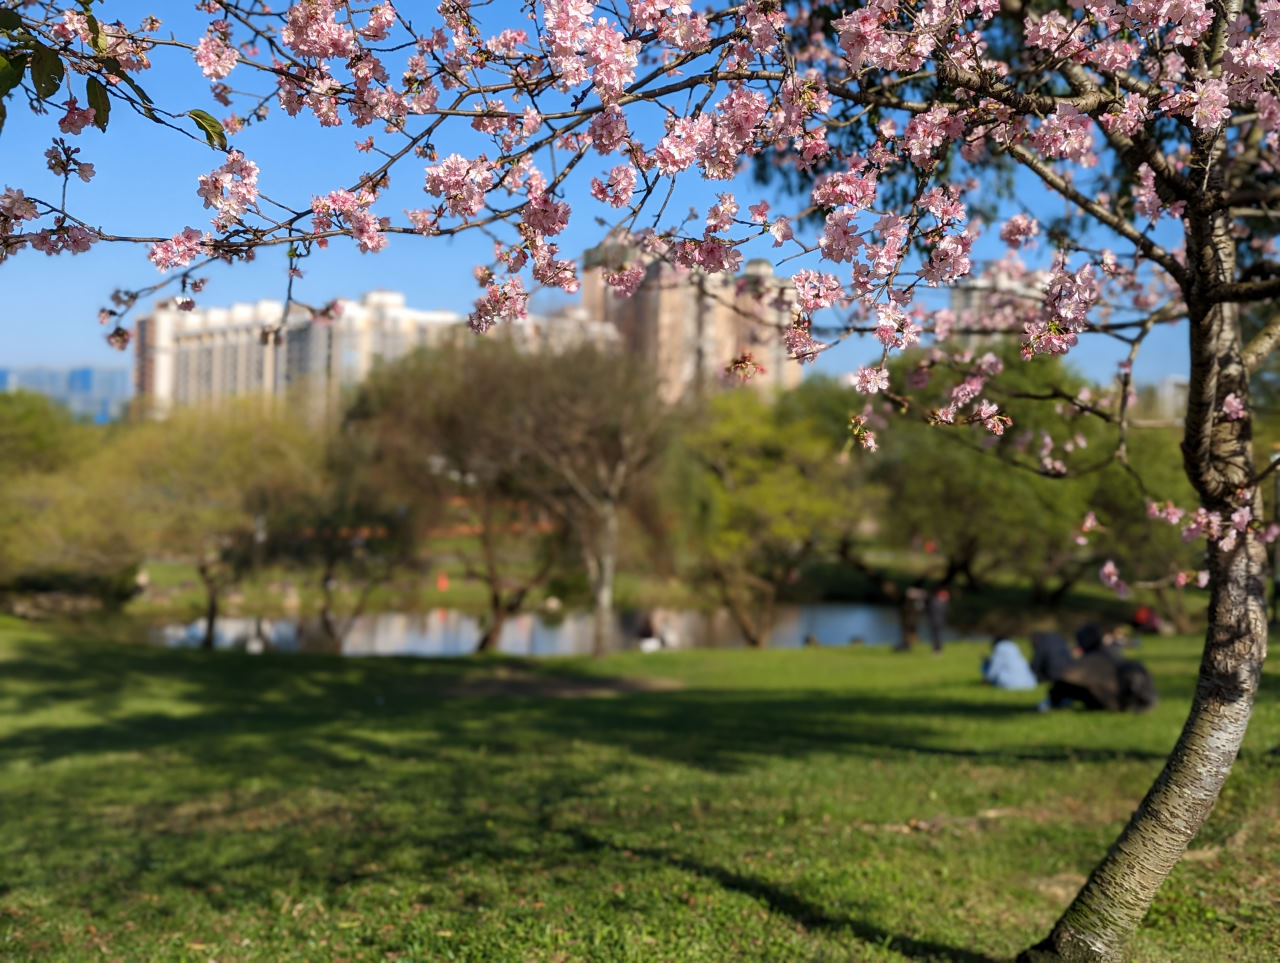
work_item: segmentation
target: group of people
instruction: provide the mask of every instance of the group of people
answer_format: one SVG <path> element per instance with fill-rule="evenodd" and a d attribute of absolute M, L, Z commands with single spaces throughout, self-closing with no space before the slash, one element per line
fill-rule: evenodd
<path fill-rule="evenodd" d="M 1114 633 L 1104 634 L 1096 625 L 1088 624 L 1077 630 L 1074 645 L 1057 632 L 1039 632 L 1031 634 L 1032 657 L 1029 663 L 1017 643 L 1005 638 L 997 638 L 990 655 L 983 663 L 982 670 L 985 681 L 1001 689 L 1030 690 L 1043 683 L 1049 683 L 1048 697 L 1039 705 L 1042 710 L 1069 707 L 1077 703 L 1088 709 L 1115 711 L 1143 711 L 1155 705 L 1157 698 L 1153 680 L 1145 665 L 1124 655 L 1124 638 Z"/>

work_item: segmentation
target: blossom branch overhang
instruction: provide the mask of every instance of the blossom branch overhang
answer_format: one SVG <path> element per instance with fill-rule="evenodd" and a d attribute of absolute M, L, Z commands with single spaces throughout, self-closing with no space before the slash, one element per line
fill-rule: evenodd
<path fill-rule="evenodd" d="M 1017 144 L 1007 147 L 1008 154 L 1035 174 L 1049 187 L 1061 196 L 1069 200 L 1096 220 L 1130 242 L 1182 284 L 1188 281 L 1187 269 L 1171 254 L 1113 211 L 1108 210 L 1096 201 L 1087 197 L 1069 183 L 1045 161 L 1031 153 L 1027 148 Z"/>
<path fill-rule="evenodd" d="M 516 152 L 504 151 L 492 186 L 521 190 L 516 168 L 543 150 L 551 151 L 585 123 L 642 102 L 659 103 L 673 120 L 686 119 L 665 100 L 678 94 L 705 91 L 686 112 L 691 121 L 710 108 L 711 94 L 721 87 L 740 91 L 755 85 L 765 88 L 764 115 L 782 110 L 784 93 L 806 89 L 814 100 L 802 110 L 809 119 L 833 115 L 820 101 L 878 108 L 916 118 L 942 109 L 945 122 L 968 128 L 980 120 L 972 98 L 980 96 L 1033 120 L 1068 108 L 1097 122 L 1132 93 L 1148 98 L 1166 90 L 1114 64 L 1091 64 L 1092 74 L 1075 60 L 1070 44 L 1083 43 L 1094 22 L 1078 18 L 1039 62 L 1033 53 L 1008 72 L 982 59 L 977 36 L 951 35 L 951 26 L 927 27 L 924 13 L 908 11 L 913 27 L 884 35 L 891 46 L 914 31 L 944 45 L 931 58 L 928 51 L 907 68 L 904 56 L 860 55 L 847 44 L 861 42 L 851 30 L 852 16 L 832 25 L 828 41 L 782 39 L 782 5 L 738 3 L 690 21 L 709 33 L 694 45 L 669 44 L 669 22 L 636 20 L 619 29 L 602 19 L 588 43 L 581 23 L 572 50 L 555 52 L 541 63 L 566 12 L 554 4 L 536 9 L 535 38 L 522 50 L 487 48 L 468 5 L 460 3 L 441 8 L 454 37 L 417 38 L 417 47 L 433 67 L 404 89 L 406 95 L 433 79 L 457 90 L 452 105 L 426 108 L 433 116 L 424 131 L 412 135 L 398 116 L 387 130 L 405 137 L 405 143 L 350 189 L 378 191 L 378 181 L 410 153 L 428 147 L 447 119 L 514 123 L 522 117 L 495 99 L 507 94 L 537 100 L 557 87 L 570 92 L 572 108 L 533 112 L 544 133 Z M 317 91 L 316 78 L 323 76 L 328 93 L 355 111 L 368 88 L 356 68 L 410 44 L 374 44 L 394 22 L 412 30 L 410 23 L 387 3 L 370 13 L 383 18 L 377 30 L 361 28 L 344 3 L 326 2 L 269 13 L 233 2 L 221 5 L 230 18 L 249 30 L 249 42 L 264 44 L 275 60 L 269 64 L 240 49 L 229 64 L 298 87 L 299 94 Z M 1032 151 L 1023 133 L 1007 146 L 1008 153 L 1095 220 L 1116 231 L 1181 282 L 1177 260 L 1102 201 L 1086 198 L 1040 149 Z M 210 241 L 209 249 L 230 257 L 243 256 L 251 249 L 289 242 L 304 245 L 351 232 L 351 226 L 303 232 L 298 223 L 311 212 L 304 208 L 268 225 L 241 225 Z M 1155 187 L 1164 203 L 1187 194 L 1187 181 L 1146 138 L 1146 126 L 1121 136 L 1102 123 L 1112 147 L 1129 160 L 1142 156 L 1156 174 Z M 642 52 L 649 45 L 667 45 L 658 63 L 639 76 L 628 67 L 611 91 L 594 69 L 616 67 L 601 60 L 599 51 L 616 42 Z M 931 180 L 938 152 L 904 155 L 895 131 L 882 132 L 881 144 L 904 173 L 916 165 L 921 186 Z M 432 224 L 430 232 L 448 235 L 475 226 L 483 229 L 524 216 L 527 202 L 488 207 L 484 218 L 453 225 Z M 858 298 L 909 297 L 918 280 L 898 282 L 903 260 L 887 263 L 888 279 Z M 338 40 L 351 52 L 351 80 L 329 80 L 329 46 Z M 919 228 L 920 188 L 907 215 L 907 245 L 922 235 L 932 245 L 945 231 Z M 1036 70 L 1064 78 L 1073 92 L 1067 96 L 1048 94 L 1036 82 Z M 149 48 L 187 49 L 200 61 L 200 45 L 154 36 Z M 1077 330 L 1119 335 L 1119 324 L 1084 319 Z M 581 142 L 564 170 L 553 169 L 552 190 L 562 183 L 567 170 L 582 160 L 587 145 Z M 75 33 L 49 20 L 43 37 L 63 30 L 63 50 L 70 57 Z M 750 153 L 768 146 L 761 127 L 739 145 Z M 749 17 L 777 15 L 760 36 L 753 35 Z M 1180 107 L 1169 115 L 1185 129 L 1202 126 Z M 378 234 L 418 232 L 421 226 L 400 227 L 380 223 Z M 942 96 L 922 101 L 913 93 L 940 83 Z M 647 197 L 657 182 L 641 163 Z M 636 161 L 639 147 L 627 136 L 623 149 Z M 628 15 L 641 18 L 649 5 L 641 2 Z M 585 102 L 593 87 L 600 93 L 600 103 Z M 124 241 L 124 236 L 103 234 L 103 240 Z M 210 36 L 230 29 L 214 24 Z M 669 175 L 673 187 L 681 167 Z M 687 68 L 691 75 L 672 77 Z"/>

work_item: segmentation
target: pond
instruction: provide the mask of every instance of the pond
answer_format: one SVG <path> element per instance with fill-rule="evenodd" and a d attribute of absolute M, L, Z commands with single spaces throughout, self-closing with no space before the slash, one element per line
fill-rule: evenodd
<path fill-rule="evenodd" d="M 369 613 L 356 620 L 340 647 L 341 654 L 351 656 L 459 656 L 473 653 L 481 634 L 482 620 L 474 614 L 443 608 L 423 613 Z M 771 647 L 800 647 L 809 636 L 822 645 L 891 645 L 899 640 L 898 614 L 894 608 L 859 604 L 780 605 L 770 639 Z M 662 610 L 645 613 L 620 613 L 616 626 L 616 648 L 639 649 L 744 646 L 743 638 L 726 611 Z M 592 613 L 578 611 L 561 613 L 523 612 L 506 621 L 499 642 L 500 652 L 521 656 L 554 656 L 590 654 L 592 646 Z M 216 647 L 261 651 L 268 647 L 277 651 L 330 652 L 335 650 L 315 620 L 224 618 L 215 623 Z M 152 642 L 173 647 L 197 646 L 203 636 L 204 619 L 187 625 L 167 625 L 154 630 Z"/>

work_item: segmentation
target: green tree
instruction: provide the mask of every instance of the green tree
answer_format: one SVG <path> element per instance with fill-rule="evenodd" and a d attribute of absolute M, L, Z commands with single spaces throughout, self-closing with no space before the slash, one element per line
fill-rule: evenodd
<path fill-rule="evenodd" d="M 129 597 L 140 553 L 127 525 L 111 503 L 90 465 L 104 434 L 98 428 L 75 421 L 64 407 L 38 394 L 21 391 L 0 394 L 0 583 L 19 591 L 62 589 L 73 593 L 95 595 L 114 605 Z"/>
<path fill-rule="evenodd" d="M 801 565 L 832 546 L 833 538 L 858 516 L 858 505 L 849 455 L 826 436 L 818 419 L 796 414 L 804 405 L 791 400 L 774 403 L 751 391 L 732 391 L 709 401 L 706 422 L 691 430 L 683 441 L 692 467 L 690 477 L 675 479 L 672 497 L 687 504 L 688 522 L 698 551 L 700 573 L 708 579 L 749 645 L 758 648 L 768 643 L 779 592 L 797 577 Z"/>
<path fill-rule="evenodd" d="M 297 564 L 316 575 L 320 596 L 319 622 L 328 643 L 338 649 L 366 608 L 375 589 L 389 581 L 400 567 L 422 562 L 417 553 L 424 514 L 416 503 L 399 498 L 379 477 L 372 463 L 374 452 L 370 440 L 346 425 L 326 442 L 322 464 L 309 483 L 282 500 L 275 498 L 260 519 L 264 527 L 253 536 L 261 539 L 262 556 Z M 339 609 L 339 579 L 356 583 L 355 599 L 344 613 Z"/>
<path fill-rule="evenodd" d="M 531 381 L 531 362 L 504 339 L 486 339 L 417 353 L 380 370 L 360 391 L 347 416 L 344 437 L 362 437 L 373 474 L 422 523 L 425 518 L 454 536 L 450 545 L 463 562 L 467 576 L 485 585 L 489 612 L 477 651 L 495 650 L 506 621 L 523 607 L 530 594 L 545 584 L 561 555 L 563 525 L 548 524 L 526 482 L 539 467 L 522 440 L 515 414 L 525 402 L 522 396 Z"/>
<path fill-rule="evenodd" d="M 41 395 L 25 391 L 0 392 L 0 478 L 30 472 L 47 472 L 59 469 L 87 455 L 93 443 L 96 432 L 92 426 L 77 423 L 65 407 Z"/>
<path fill-rule="evenodd" d="M 286 409 L 264 410 L 258 402 L 176 412 L 164 421 L 140 425 L 122 435 L 103 455 L 100 476 L 115 488 L 116 510 L 127 513 L 148 553 L 193 561 L 206 594 L 203 648 L 212 648 L 221 595 L 240 579 L 253 560 L 255 539 L 261 537 L 265 519 L 295 499 L 314 493 L 322 483 L 324 450 L 320 433 L 290 415 Z"/>

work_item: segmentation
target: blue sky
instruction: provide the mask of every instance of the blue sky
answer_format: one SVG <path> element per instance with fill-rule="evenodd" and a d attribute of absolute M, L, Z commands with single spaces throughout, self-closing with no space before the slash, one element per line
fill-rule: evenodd
<path fill-rule="evenodd" d="M 0 266 L 5 309 L 0 319 L 0 367 L 20 365 L 127 364 L 132 360 L 106 346 L 95 315 L 116 287 L 139 288 L 160 279 L 141 246 L 99 243 L 85 255 L 49 257 L 29 249 Z M 184 139 L 117 108 L 106 135 L 92 128 L 69 140 L 98 171 L 92 184 L 70 183 L 72 209 L 92 223 L 117 234 L 169 235 L 188 225 L 204 228 L 210 218 L 195 193 L 197 177 L 221 163 L 219 156 L 200 141 Z M 305 274 L 295 291 L 312 304 L 377 288 L 404 291 L 411 306 L 467 311 L 477 294 L 470 268 L 490 258 L 491 241 L 475 233 L 451 239 L 392 236 L 384 252 L 363 256 L 343 238 L 302 264 Z M 311 195 L 350 184 L 375 161 L 351 148 L 376 128 L 322 129 L 311 119 L 278 116 L 233 138 L 231 143 L 260 165 L 262 190 L 293 205 L 304 204 Z M 9 99 L 9 119 L 0 138 L 5 164 L 0 180 L 36 196 L 55 197 L 61 182 L 45 169 L 42 154 L 57 133 L 56 115 L 35 118 L 17 98 Z M 282 248 L 263 251 L 253 263 L 211 269 L 202 304 L 214 305 L 284 296 L 286 263 Z M 182 53 L 159 51 L 153 57 L 156 67 L 138 78 L 161 105 L 174 111 L 199 107 L 223 117 L 229 112 L 213 103 L 199 69 Z M 1151 335 L 1140 357 L 1135 374 L 1140 382 L 1187 371 L 1186 324 L 1177 324 Z M 765 197 L 782 213 L 788 206 L 742 177 L 736 183 L 701 184 L 689 177 L 668 210 L 681 213 L 692 204 L 705 211 L 718 190 L 734 189 L 743 207 Z M 426 206 L 421 189 L 422 161 L 404 161 L 374 211 L 397 216 L 404 207 Z M 573 196 L 575 217 L 559 240 L 564 256 L 575 256 L 598 240 L 604 229 L 592 217 L 608 209 Z M 1091 377 L 1109 381 L 1125 348 L 1109 338 L 1085 338 L 1070 359 Z M 878 356 L 878 343 L 855 337 L 822 355 L 814 369 L 831 373 L 848 371 Z M 171 29 L 185 39 L 197 36 L 207 19 L 185 5 L 165 4 L 170 10 L 162 34 Z M 99 17 L 134 23 L 156 8 L 154 3 L 109 0 Z M 478 153 L 485 145 L 469 130 L 437 145 L 441 152 Z M 1052 198 L 1028 178 L 1019 180 L 1020 200 L 1034 213 Z M 1002 247 L 993 235 L 978 242 L 977 256 L 997 257 Z M 747 250 L 747 257 L 776 254 L 769 245 Z M 933 292 L 924 303 L 945 306 L 946 293 Z M 593 156 L 589 172 L 607 167 Z M 807 260 L 788 267 L 816 266 Z"/>

